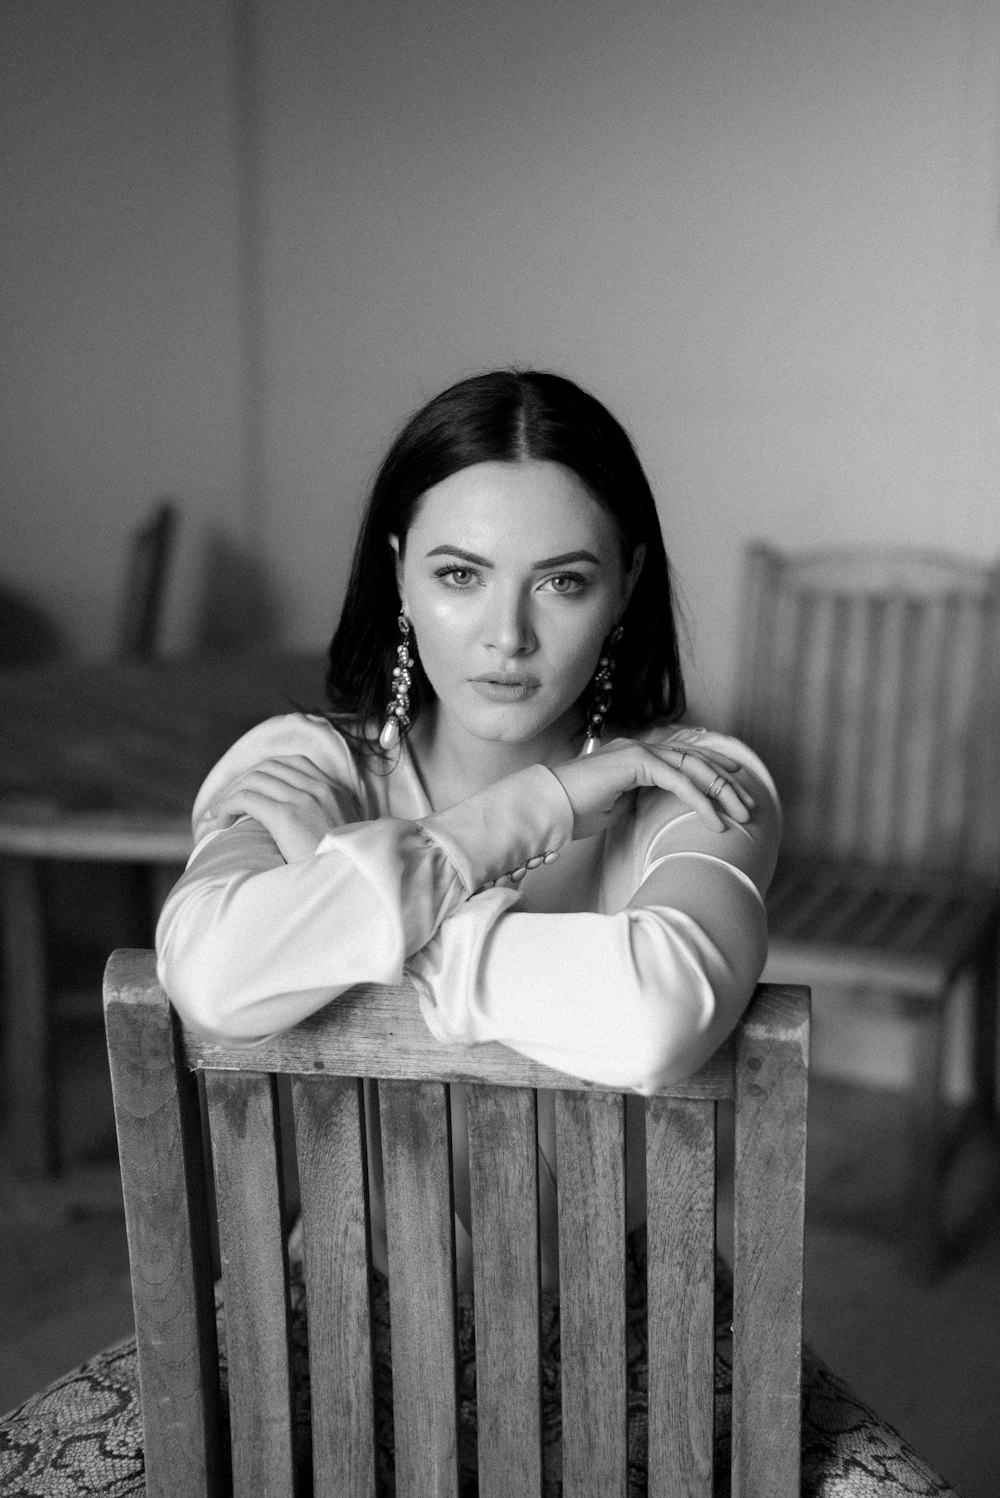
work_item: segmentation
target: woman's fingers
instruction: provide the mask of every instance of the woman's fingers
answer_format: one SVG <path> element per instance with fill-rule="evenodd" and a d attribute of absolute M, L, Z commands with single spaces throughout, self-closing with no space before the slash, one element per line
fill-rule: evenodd
<path fill-rule="evenodd" d="M 742 768 L 740 762 L 713 748 L 702 746 L 696 741 L 677 736 L 647 747 L 669 750 L 677 754 L 694 755 L 705 760 L 710 760 L 731 773 L 736 773 Z"/>
<path fill-rule="evenodd" d="M 672 792 L 700 816 L 711 829 L 722 832 L 726 825 L 715 797 L 710 797 L 696 785 L 692 779 L 663 761 L 655 760 L 649 771 L 650 777 L 649 783 Z M 747 815 L 744 809 L 743 818 Z"/>
<path fill-rule="evenodd" d="M 734 778 L 740 768 L 739 764 L 724 756 L 687 750 L 679 746 L 673 745 L 657 751 L 664 755 L 664 762 L 670 765 L 688 778 L 692 785 L 709 799 L 715 801 L 728 815 L 741 822 L 748 821 L 755 805 L 752 795 Z"/>
<path fill-rule="evenodd" d="M 669 790 L 699 815 L 710 828 L 721 832 L 726 826 L 723 815 L 742 823 L 749 820 L 754 804 L 750 794 L 735 783 L 732 777 L 735 773 L 719 767 L 723 763 L 739 765 L 727 757 L 674 744 L 627 746 L 637 755 L 640 783 Z"/>
<path fill-rule="evenodd" d="M 334 799 L 331 784 L 304 756 L 294 756 L 287 760 L 265 760 L 227 786 L 210 810 L 221 826 L 243 813 L 254 814 L 251 805 L 259 807 L 262 801 L 282 805 L 293 805 L 306 799 L 322 806 L 333 806 Z"/>
<path fill-rule="evenodd" d="M 589 757 L 580 757 L 554 769 L 566 790 L 574 810 L 574 836 L 587 837 L 605 826 L 619 796 L 644 787 L 657 787 L 672 792 L 714 831 L 724 831 L 729 820 L 743 823 L 750 818 L 753 798 L 733 781 L 735 773 L 719 767 L 719 757 L 710 757 L 675 744 L 644 745 L 628 740 L 612 740 Z"/>
<path fill-rule="evenodd" d="M 267 830 L 288 862 L 309 857 L 329 830 L 339 822 L 335 792 L 327 778 L 305 756 L 293 756 L 286 760 L 265 760 L 229 785 L 212 806 L 211 813 L 218 828 L 223 831 L 242 816 L 251 816 Z"/>

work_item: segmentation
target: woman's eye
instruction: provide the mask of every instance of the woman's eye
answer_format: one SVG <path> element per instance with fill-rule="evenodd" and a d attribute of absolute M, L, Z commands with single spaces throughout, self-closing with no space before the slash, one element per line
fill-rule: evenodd
<path fill-rule="evenodd" d="M 550 587 L 553 592 L 563 595 L 570 595 L 580 592 L 584 588 L 586 580 L 581 575 L 568 573 L 556 575 L 546 580 L 545 586 Z"/>
<path fill-rule="evenodd" d="M 452 565 L 437 570 L 434 575 L 449 586 L 462 589 L 469 587 L 475 580 L 475 573 L 469 568 L 456 565 Z"/>

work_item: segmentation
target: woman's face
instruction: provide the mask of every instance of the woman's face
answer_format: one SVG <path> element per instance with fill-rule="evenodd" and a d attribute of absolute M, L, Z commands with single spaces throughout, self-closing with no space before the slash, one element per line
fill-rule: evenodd
<path fill-rule="evenodd" d="M 642 546 L 627 570 L 615 524 L 572 471 L 552 462 L 484 462 L 459 471 L 424 493 L 396 567 L 402 604 L 411 621 L 422 666 L 436 694 L 437 727 L 464 739 L 522 744 L 565 739 L 581 725 L 579 701 L 593 675 L 603 642 L 622 616 L 642 563 Z"/>

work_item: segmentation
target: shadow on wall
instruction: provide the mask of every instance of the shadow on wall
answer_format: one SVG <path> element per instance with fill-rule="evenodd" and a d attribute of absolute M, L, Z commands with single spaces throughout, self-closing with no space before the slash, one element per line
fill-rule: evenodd
<path fill-rule="evenodd" d="M 273 589 L 259 560 L 236 544 L 220 529 L 209 530 L 205 550 L 200 599 L 195 628 L 195 638 L 199 649 L 221 651 L 274 644 L 277 636 L 277 609 Z"/>
<path fill-rule="evenodd" d="M 0 582 L 0 669 L 25 665 L 43 664 L 67 655 L 67 643 L 59 628 L 37 603 L 9 586 L 6 582 Z"/>

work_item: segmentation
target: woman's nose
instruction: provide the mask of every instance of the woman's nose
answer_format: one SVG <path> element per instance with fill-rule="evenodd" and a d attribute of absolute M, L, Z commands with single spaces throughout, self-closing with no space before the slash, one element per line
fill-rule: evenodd
<path fill-rule="evenodd" d="M 527 654 L 535 648 L 537 642 L 532 621 L 529 601 L 520 593 L 498 591 L 494 598 L 487 629 L 487 642 L 505 658 Z"/>

